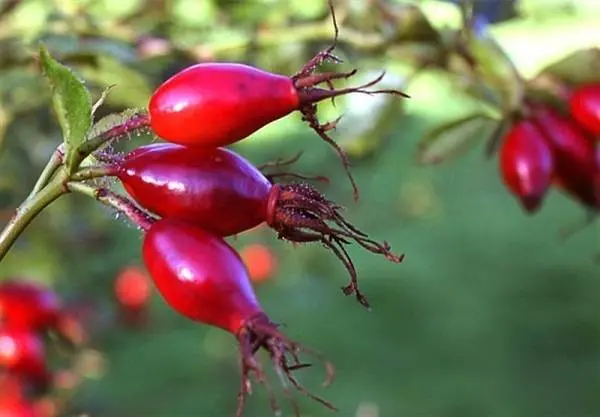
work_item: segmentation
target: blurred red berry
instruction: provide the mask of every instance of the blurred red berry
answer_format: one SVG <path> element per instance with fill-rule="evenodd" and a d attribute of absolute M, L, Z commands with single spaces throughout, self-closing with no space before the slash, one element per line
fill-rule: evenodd
<path fill-rule="evenodd" d="M 535 123 L 543 132 L 554 154 L 555 166 L 555 181 L 558 186 L 584 204 L 589 207 L 594 208 L 600 207 L 598 196 L 598 185 L 596 180 L 599 167 L 596 150 L 593 142 L 587 137 L 585 133 L 575 122 L 549 107 L 545 106 L 536 109 L 534 116 Z"/>
<path fill-rule="evenodd" d="M 45 386 L 49 381 L 49 375 L 46 366 L 45 349 L 43 341 L 39 335 L 31 331 L 18 328 L 9 328 L 5 327 L 0 329 L 0 367 L 22 377 L 28 382 L 37 387 Z"/>
<path fill-rule="evenodd" d="M 4 374 L 0 373 L 0 402 L 7 400 L 19 400 L 23 398 L 24 394 L 24 384 L 22 378 L 12 373 L 5 372 Z"/>
<path fill-rule="evenodd" d="M 36 410 L 34 405 L 24 400 L 17 400 L 5 399 L 7 400 L 0 399 L 0 417 L 40 417 Z"/>
<path fill-rule="evenodd" d="M 54 326 L 56 322 L 61 306 L 59 299 L 52 290 L 36 282 L 26 280 L 17 278 L 4 279 L 0 284 L 0 321 L 10 325 L 12 327 L 17 327 L 27 329 L 32 329 L 43 330 Z"/>
<path fill-rule="evenodd" d="M 551 183 L 554 167 L 553 155 L 540 130 L 530 121 L 524 120 L 516 123 L 509 132 L 505 139 L 501 149 L 500 158 L 500 168 L 503 179 L 507 187 L 520 201 L 526 211 L 532 213 L 538 210 Z"/>
<path fill-rule="evenodd" d="M 129 327 L 136 328 L 144 327 L 148 321 L 148 316 L 147 305 L 151 295 L 152 285 L 150 279 L 144 270 L 137 266 L 127 266 L 118 273 L 115 282 L 115 293 L 119 307 L 119 322 Z"/>
<path fill-rule="evenodd" d="M 584 128 L 595 135 L 600 135 L 600 84 L 588 84 L 579 87 L 573 91 L 569 101 L 569 107 L 572 117 Z"/>
<path fill-rule="evenodd" d="M 261 282 L 266 280 L 273 275 L 277 267 L 277 259 L 270 248 L 261 244 L 252 244 L 241 248 L 240 255 L 248 271 L 250 279 L 254 282 Z"/>
<path fill-rule="evenodd" d="M 138 307 L 147 303 L 151 295 L 152 288 L 150 279 L 146 273 L 142 268 L 135 266 L 127 266 L 118 273 L 115 282 L 115 294 L 119 303 L 125 306 L 134 307 Z"/>

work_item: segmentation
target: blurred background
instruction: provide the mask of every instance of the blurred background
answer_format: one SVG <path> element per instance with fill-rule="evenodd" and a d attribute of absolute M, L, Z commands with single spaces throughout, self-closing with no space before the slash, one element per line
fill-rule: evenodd
<path fill-rule="evenodd" d="M 411 99 L 353 96 L 319 106 L 322 121 L 345 114 L 333 137 L 349 152 L 362 198 L 356 204 L 336 154 L 293 114 L 233 147 L 256 164 L 304 152 L 295 169 L 306 174 L 330 176 L 332 183 L 321 188 L 328 197 L 347 207 L 346 217 L 376 240 L 388 240 L 396 251 L 407 255 L 400 266 L 351 247 L 363 288 L 374 309 L 369 313 L 339 291 L 348 278 L 341 264 L 320 245 L 297 246 L 280 242 L 268 228 L 259 228 L 230 240 L 255 271 L 257 294 L 272 319 L 286 324 L 285 333 L 335 360 L 338 379 L 328 390 L 318 388 L 322 377 L 318 367 L 303 372 L 303 382 L 339 407 L 343 417 L 600 417 L 600 267 L 593 257 L 600 251 L 600 228 L 596 222 L 564 241 L 559 231 L 585 219 L 585 209 L 561 193 L 553 190 L 536 216 L 527 216 L 501 183 L 496 157 L 486 159 L 483 152 L 492 124 L 452 133 L 434 142 L 430 132 L 476 110 L 487 109 L 490 120 L 500 120 L 502 112 L 474 92 L 460 41 L 465 25 L 456 1 L 340 0 L 335 2 L 341 30 L 338 53 L 345 61 L 338 69 L 360 68 L 360 79 L 387 70 L 384 84 L 407 91 Z M 3 0 L 0 4 L 0 225 L 27 195 L 61 136 L 50 106 L 49 91 L 33 58 L 38 41 L 44 42 L 54 56 L 80 74 L 97 99 L 105 86 L 116 83 L 98 117 L 130 107 L 144 108 L 154 88 L 181 68 L 200 61 L 223 60 L 246 62 L 274 72 L 293 74 L 305 61 L 331 41 L 333 32 L 325 0 Z M 140 267 L 140 233 L 115 213 L 81 196 L 69 195 L 56 202 L 34 221 L 0 265 L 0 277 L 22 276 L 48 283 L 67 300 L 93 308 L 86 358 L 94 364 L 81 368 L 85 379 L 76 389 L 63 415 L 163 417 L 233 415 L 240 381 L 235 340 L 224 332 L 194 324 L 172 312 L 154 291 L 143 326 L 131 324 L 119 314 L 114 282 L 122 272 Z M 495 71 L 498 48 L 502 48 L 523 77 L 533 79 L 548 66 L 582 49 L 600 46 L 600 2 L 580 0 L 475 1 L 476 34 L 483 34 L 480 59 Z M 269 415 L 269 405 L 258 385 L 245 413 L 248 417 Z M 301 397 L 302 417 L 330 416 L 330 412 Z M 149 137 L 133 137 L 122 145 L 128 148 L 150 141 Z M 511 90 L 511 80 L 494 78 L 491 82 Z M 586 68 L 570 65 L 571 76 Z M 294 415 L 287 405 L 283 416 Z"/>

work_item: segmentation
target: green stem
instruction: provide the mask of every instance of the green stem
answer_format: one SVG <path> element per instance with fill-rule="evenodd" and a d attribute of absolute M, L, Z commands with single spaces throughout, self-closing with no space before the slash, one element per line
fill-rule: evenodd
<path fill-rule="evenodd" d="M 83 168 L 71 175 L 70 181 L 84 181 L 97 178 L 116 176 L 119 167 L 115 166 L 108 165 L 106 166 L 92 166 Z"/>
<path fill-rule="evenodd" d="M 64 148 L 61 143 L 56 149 L 51 156 L 48 162 L 44 168 L 37 181 L 26 200 L 26 201 L 31 199 L 41 191 L 48 183 L 54 174 L 62 163 L 64 156 Z"/>
<path fill-rule="evenodd" d="M 26 200 L 17 210 L 0 234 L 0 262 L 2 260 L 15 241 L 29 224 L 42 210 L 67 191 L 64 186 L 67 177 L 65 171 L 61 170 L 50 182 L 31 198 Z"/>
<path fill-rule="evenodd" d="M 69 191 L 79 193 L 87 196 L 103 204 L 116 210 L 131 220 L 136 226 L 145 231 L 149 229 L 156 219 L 125 197 L 109 190 L 105 188 L 98 188 L 83 183 L 75 182 L 68 182 L 66 185 Z"/>

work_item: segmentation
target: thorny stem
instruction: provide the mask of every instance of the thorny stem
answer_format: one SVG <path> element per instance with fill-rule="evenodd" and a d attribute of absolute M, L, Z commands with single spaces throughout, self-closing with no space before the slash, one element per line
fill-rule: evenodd
<path fill-rule="evenodd" d="M 144 113 L 138 113 L 125 122 L 116 126 L 85 142 L 77 149 L 77 156 L 80 161 L 84 160 L 89 155 L 111 141 L 119 138 L 125 135 L 148 128 L 150 124 L 150 120 L 148 115 Z"/>
<path fill-rule="evenodd" d="M 147 231 L 156 220 L 155 218 L 140 208 L 127 198 L 105 188 L 98 188 L 87 184 L 76 182 L 69 182 L 65 185 L 69 191 L 79 193 L 87 196 L 107 206 L 115 209 L 120 213 L 126 216 L 130 221 L 141 229 Z"/>
<path fill-rule="evenodd" d="M 62 163 L 64 156 L 64 147 L 61 143 L 56 149 L 51 156 L 48 162 L 44 168 L 33 188 L 28 196 L 26 200 L 30 200 L 31 199 L 42 190 L 42 189 L 50 180 Z"/>
<path fill-rule="evenodd" d="M 65 170 L 60 170 L 49 183 L 36 194 L 24 201 L 22 205 L 18 207 L 15 213 L 6 225 L 0 234 L 0 262 L 2 260 L 15 241 L 29 224 L 42 210 L 59 197 L 68 191 L 65 187 L 65 183 L 67 176 Z"/>

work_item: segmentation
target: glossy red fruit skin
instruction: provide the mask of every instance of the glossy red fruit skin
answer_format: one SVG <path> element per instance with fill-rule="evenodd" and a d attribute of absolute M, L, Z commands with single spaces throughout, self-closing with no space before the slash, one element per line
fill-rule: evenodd
<path fill-rule="evenodd" d="M 546 106 L 536 109 L 533 120 L 542 131 L 553 152 L 555 161 L 555 183 L 590 208 L 600 207 L 598 199 L 598 187 L 595 181 L 599 167 L 596 150 L 593 142 L 587 137 L 585 132 L 573 121 L 552 108 Z"/>
<path fill-rule="evenodd" d="M 511 129 L 504 140 L 500 153 L 500 168 L 505 185 L 521 202 L 525 210 L 532 213 L 538 210 L 551 183 L 554 169 L 554 161 L 551 149 L 545 140 L 541 131 L 531 121 L 523 120 L 516 123 Z"/>
<path fill-rule="evenodd" d="M 4 327 L 0 329 L 0 367 L 10 371 L 37 385 L 45 385 L 48 381 L 49 376 L 47 370 L 45 362 L 45 350 L 43 341 L 38 334 L 32 331 L 16 328 Z"/>
<path fill-rule="evenodd" d="M 60 301 L 54 292 L 48 288 L 38 283 L 17 278 L 1 280 L 0 285 L 0 321 L 18 328 L 43 330 L 54 326 L 57 320 L 61 307 Z"/>
<path fill-rule="evenodd" d="M 248 161 L 232 151 L 223 148 L 209 149 L 189 148 L 175 144 L 163 143 L 140 147 L 125 157 L 119 168 L 118 176 L 130 196 L 143 207 L 161 216 L 187 221 L 221 236 L 228 236 L 253 228 L 265 220 L 269 193 L 272 186 L 266 177 Z"/>
<path fill-rule="evenodd" d="M 245 266 L 236 251 L 221 238 L 198 227 L 172 219 L 161 219 L 153 224 L 146 233 L 142 249 L 144 262 L 157 288 L 164 299 L 173 309 L 191 320 L 218 327 L 235 334 L 240 330 L 245 322 L 255 316 L 263 313 L 250 282 Z"/>
<path fill-rule="evenodd" d="M 289 77 L 271 73 L 246 65 L 235 63 L 202 63 L 187 68 L 171 77 L 156 89 L 149 102 L 149 112 L 152 128 L 157 135 L 169 142 L 192 146 L 211 147 L 225 146 L 244 138 L 266 125 L 298 109 L 300 101 L 292 81 Z"/>
<path fill-rule="evenodd" d="M 577 88 L 573 92 L 569 100 L 569 109 L 572 116 L 584 129 L 595 135 L 600 135 L 600 84 L 588 84 Z"/>

